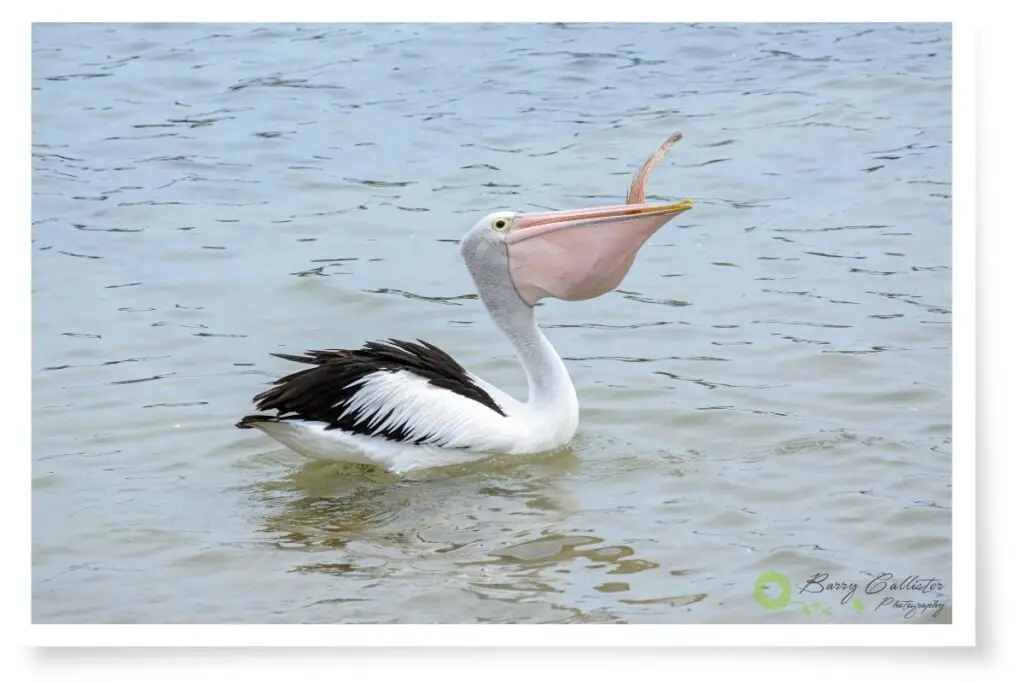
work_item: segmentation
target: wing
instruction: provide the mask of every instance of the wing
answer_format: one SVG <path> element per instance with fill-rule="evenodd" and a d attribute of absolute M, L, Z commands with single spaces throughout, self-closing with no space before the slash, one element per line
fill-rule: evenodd
<path fill-rule="evenodd" d="M 393 340 L 386 342 L 371 342 L 357 350 L 308 351 L 303 356 L 272 354 L 278 357 L 314 366 L 283 377 L 254 399 L 260 411 L 277 411 L 276 417 L 254 416 L 244 417 L 239 426 L 260 419 L 288 420 L 293 419 L 321 422 L 334 429 L 410 443 L 458 447 L 472 434 L 479 440 L 481 424 L 490 424 L 507 416 L 493 397 L 455 360 L 439 348 L 421 340 L 416 343 Z"/>

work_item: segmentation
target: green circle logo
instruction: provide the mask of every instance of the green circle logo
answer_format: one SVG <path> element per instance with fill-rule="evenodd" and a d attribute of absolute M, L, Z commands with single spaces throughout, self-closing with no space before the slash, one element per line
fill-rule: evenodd
<path fill-rule="evenodd" d="M 781 609 L 789 605 L 792 589 L 790 582 L 786 576 L 779 572 L 772 571 L 763 573 L 757 578 L 754 588 L 754 598 L 764 609 L 775 610 Z M 770 597 L 767 593 L 768 587 L 774 584 L 779 587 L 780 592 L 777 597 Z"/>

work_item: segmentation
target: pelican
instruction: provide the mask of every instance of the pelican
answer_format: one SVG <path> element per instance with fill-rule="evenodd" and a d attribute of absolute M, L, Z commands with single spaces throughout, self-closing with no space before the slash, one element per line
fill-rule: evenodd
<path fill-rule="evenodd" d="M 691 199 L 665 203 L 643 203 L 647 174 L 681 136 L 676 132 L 636 173 L 624 205 L 542 212 L 499 211 L 482 217 L 460 241 L 460 252 L 493 323 L 510 340 L 527 379 L 528 400 L 520 402 L 459 365 L 448 353 L 425 341 L 372 341 L 357 349 L 312 350 L 301 355 L 271 354 L 309 366 L 282 377 L 253 399 L 260 413 L 243 417 L 235 426 L 244 429 L 255 428 L 306 458 L 378 465 L 399 474 L 417 469 L 464 463 L 497 454 L 537 454 L 565 447 L 578 429 L 579 407 L 576 392 L 564 362 L 536 323 L 535 306 L 546 296 L 575 302 L 598 297 L 619 286 L 641 248 L 658 229 L 693 206 Z"/>

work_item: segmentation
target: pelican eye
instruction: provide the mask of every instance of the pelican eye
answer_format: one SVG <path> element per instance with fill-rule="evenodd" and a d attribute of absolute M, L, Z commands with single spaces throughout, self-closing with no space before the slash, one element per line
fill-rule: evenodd
<path fill-rule="evenodd" d="M 500 232 L 504 231 L 508 228 L 509 222 L 508 218 L 496 218 L 492 223 L 492 228 L 496 231 Z"/>

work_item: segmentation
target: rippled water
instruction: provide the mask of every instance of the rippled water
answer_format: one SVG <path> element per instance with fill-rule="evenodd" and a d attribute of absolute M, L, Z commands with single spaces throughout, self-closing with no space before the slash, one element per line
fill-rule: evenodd
<path fill-rule="evenodd" d="M 97 25 L 36 25 L 33 40 L 33 603 L 36 622 L 626 622 L 903 621 L 906 613 L 861 592 L 861 610 L 840 593 L 798 594 L 798 586 L 815 573 L 863 584 L 881 572 L 939 579 L 943 587 L 896 596 L 946 603 L 910 620 L 930 623 L 951 619 L 950 30 L 946 25 L 307 25 Z M 306 462 L 262 435 L 233 428 L 254 393 L 289 367 L 267 353 L 353 345 L 383 337 L 429 339 L 493 382 L 521 396 L 525 385 L 511 350 L 478 303 L 455 244 L 481 214 L 497 209 L 564 208 L 621 202 L 636 167 L 675 129 L 685 135 L 648 184 L 653 200 L 692 197 L 698 205 L 655 235 L 619 291 L 595 301 L 544 304 L 540 321 L 568 363 L 581 399 L 581 431 L 569 450 L 540 458 L 507 458 L 398 478 L 372 469 Z M 784 573 L 794 586 L 790 605 L 771 610 L 754 600 L 754 583 L 767 570 Z"/>

